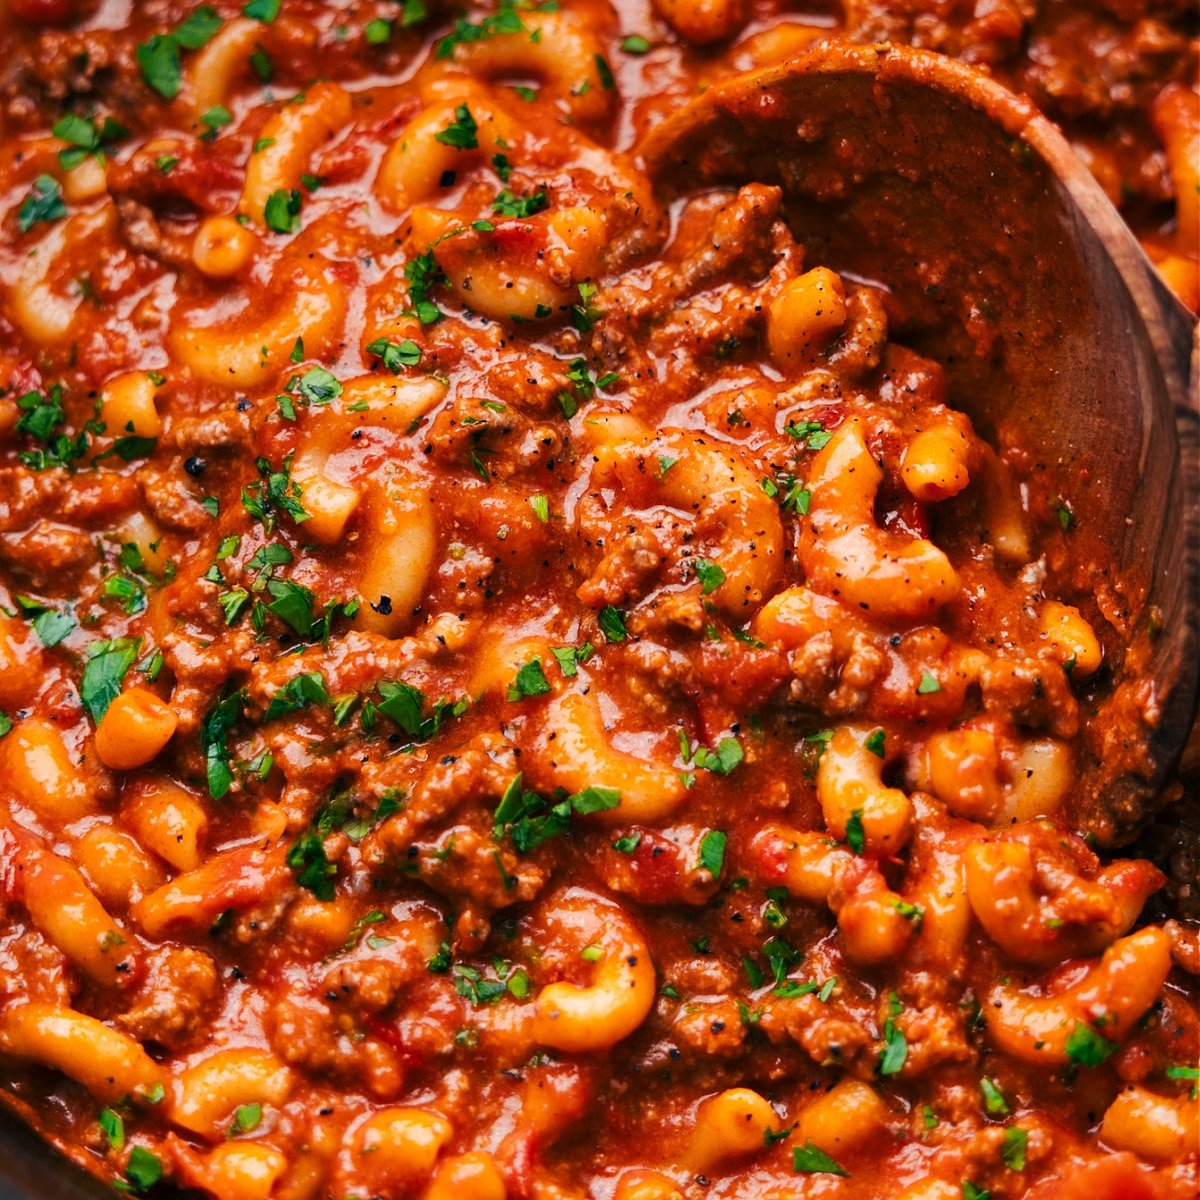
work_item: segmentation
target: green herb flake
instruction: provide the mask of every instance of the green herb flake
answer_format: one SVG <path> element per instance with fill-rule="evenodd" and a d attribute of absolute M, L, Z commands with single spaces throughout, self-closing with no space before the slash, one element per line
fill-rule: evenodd
<path fill-rule="evenodd" d="M 513 683 L 507 688 L 507 700 L 513 701 L 545 695 L 551 691 L 550 685 L 546 679 L 540 658 L 534 657 L 519 669 Z"/>
<path fill-rule="evenodd" d="M 176 29 L 173 36 L 180 46 L 189 50 L 199 49 L 208 43 L 221 27 L 221 18 L 211 6 L 203 5 L 193 11 Z"/>
<path fill-rule="evenodd" d="M 111 1108 L 103 1108 L 98 1116 L 98 1122 L 111 1149 L 119 1151 L 125 1146 L 125 1133 L 123 1117 Z"/>
<path fill-rule="evenodd" d="M 180 44 L 173 35 L 155 35 L 146 43 L 137 45 L 135 57 L 144 82 L 165 99 L 172 100 L 178 95 L 182 82 Z"/>
<path fill-rule="evenodd" d="M 727 844 L 727 834 L 720 830 L 708 830 L 702 838 L 699 852 L 698 867 L 706 871 L 715 879 L 719 878 L 723 869 L 725 853 Z"/>
<path fill-rule="evenodd" d="M 1118 1049 L 1117 1044 L 1109 1040 L 1085 1023 L 1078 1022 L 1066 1039 L 1065 1048 L 1069 1060 L 1076 1065 L 1091 1068 L 1101 1065 Z"/>
<path fill-rule="evenodd" d="M 383 18 L 376 18 L 367 22 L 364 28 L 364 40 L 369 45 L 376 46 L 384 44 L 390 39 L 392 31 L 392 22 Z"/>
<path fill-rule="evenodd" d="M 1026 1155 L 1028 1135 L 1025 1130 L 1015 1127 L 1010 1127 L 1005 1130 L 1001 1151 L 1002 1160 L 1010 1170 L 1018 1172 L 1024 1171 L 1026 1164 Z"/>
<path fill-rule="evenodd" d="M 277 233 L 284 234 L 292 234 L 298 231 L 301 223 L 300 218 L 302 203 L 301 193 L 295 189 L 278 189 L 269 195 L 264 207 L 264 220 L 268 228 Z"/>
<path fill-rule="evenodd" d="M 435 140 L 443 144 L 459 150 L 478 149 L 478 126 L 467 104 L 461 104 L 456 107 L 454 123 L 435 134 Z"/>
<path fill-rule="evenodd" d="M 924 670 L 917 688 L 917 694 L 924 695 L 937 693 L 941 691 L 941 686 L 937 678 L 927 670 Z"/>
<path fill-rule="evenodd" d="M 518 198 L 507 188 L 500 192 L 492 203 L 493 212 L 498 215 L 511 218 L 526 219 L 546 209 L 549 205 L 549 197 L 546 189 L 540 189 L 527 197 Z"/>
<path fill-rule="evenodd" d="M 243 8 L 243 14 L 247 17 L 265 23 L 270 23 L 274 21 L 280 12 L 281 0 L 251 0 Z"/>
<path fill-rule="evenodd" d="M 422 350 L 412 339 L 406 338 L 397 343 L 385 338 L 379 338 L 368 344 L 366 348 L 368 353 L 378 358 L 391 373 L 398 375 L 403 367 L 416 367 L 420 362 Z"/>
<path fill-rule="evenodd" d="M 1010 1108 L 999 1086 L 991 1079 L 985 1077 L 980 1080 L 980 1089 L 983 1096 L 985 1108 L 988 1115 L 992 1117 L 1003 1117 L 1009 1115 Z"/>
<path fill-rule="evenodd" d="M 250 1132 L 257 1128 L 261 1122 L 262 1116 L 262 1106 L 258 1103 L 248 1103 L 237 1107 L 234 1113 L 232 1132 L 245 1133 Z"/>
<path fill-rule="evenodd" d="M 60 185 L 53 177 L 44 174 L 38 176 L 33 182 L 31 190 L 18 211 L 18 227 L 22 233 L 26 233 L 37 223 L 55 221 L 64 218 L 68 213 Z"/>
<path fill-rule="evenodd" d="M 162 1164 L 156 1155 L 139 1145 L 132 1148 L 125 1170 L 125 1177 L 131 1187 L 138 1192 L 144 1192 L 155 1186 L 164 1177 Z"/>
<path fill-rule="evenodd" d="M 849 1178 L 850 1173 L 833 1158 L 810 1141 L 807 1141 L 804 1146 L 793 1147 L 793 1170 L 797 1173 L 824 1173 Z"/>
<path fill-rule="evenodd" d="M 291 846 L 286 857 L 286 863 L 294 871 L 298 885 L 311 891 L 319 900 L 327 902 L 334 899 L 334 882 L 337 872 L 336 864 L 329 862 L 325 854 L 323 837 L 316 831 L 310 829 L 301 835 Z"/>
<path fill-rule="evenodd" d="M 597 619 L 600 630 L 604 634 L 607 641 L 617 643 L 624 641 L 627 637 L 628 633 L 623 616 L 613 605 L 606 605 L 599 611 Z"/>
<path fill-rule="evenodd" d="M 895 1017 L 904 1010 L 895 992 L 891 992 L 889 998 L 890 1014 L 885 1021 L 883 1031 L 884 1048 L 877 1067 L 877 1071 L 882 1077 L 898 1074 L 907 1060 L 908 1052 L 907 1041 L 904 1034 L 895 1024 Z"/>
<path fill-rule="evenodd" d="M 725 582 L 726 576 L 725 572 L 717 562 L 704 558 L 692 559 L 692 567 L 695 575 L 701 584 L 701 595 L 709 595 Z"/>
<path fill-rule="evenodd" d="M 122 637 L 94 643 L 89 648 L 89 657 L 85 666 L 80 686 L 81 699 L 97 724 L 102 720 L 111 704 L 121 693 L 123 679 L 137 658 L 141 639 Z"/>

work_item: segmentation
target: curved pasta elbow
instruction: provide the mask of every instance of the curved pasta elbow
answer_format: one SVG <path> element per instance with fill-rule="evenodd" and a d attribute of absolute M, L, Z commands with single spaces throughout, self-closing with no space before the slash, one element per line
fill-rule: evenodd
<path fill-rule="evenodd" d="M 286 1101 L 294 1086 L 294 1078 L 289 1068 L 271 1053 L 247 1048 L 224 1050 L 207 1057 L 185 1070 L 172 1084 L 169 1114 L 173 1123 L 197 1135 L 214 1139 L 224 1138 L 237 1109 L 244 1105 L 255 1103 L 278 1106 Z"/>
<path fill-rule="evenodd" d="M 541 989 L 534 1003 L 533 1036 L 538 1043 L 568 1052 L 583 1052 L 608 1048 L 633 1033 L 647 1017 L 654 1003 L 656 975 L 646 941 L 625 913 L 591 895 L 578 892 L 562 899 L 554 916 L 562 918 L 575 936 L 582 935 L 597 953 L 590 982 L 582 986 L 565 981 L 550 983 Z"/>
<path fill-rule="evenodd" d="M 298 187 L 314 153 L 335 134 L 345 128 L 351 116 L 352 106 L 349 94 L 337 84 L 321 82 L 306 89 L 302 103 L 290 102 L 282 106 L 264 126 L 258 144 L 263 147 L 253 152 L 247 167 L 240 208 L 245 215 L 258 222 L 262 222 L 267 201 L 274 192 Z"/>
<path fill-rule="evenodd" d="M 426 107 L 405 126 L 384 157 L 376 180 L 375 193 L 388 212 L 399 214 L 434 197 L 447 173 L 453 175 L 514 144 L 519 131 L 518 126 L 483 88 L 463 80 L 462 86 L 450 89 L 447 97 Z M 473 145 L 459 145 L 447 138 L 438 138 L 450 127 L 469 122 L 474 125 Z"/>
<path fill-rule="evenodd" d="M 919 501 L 934 502 L 950 498 L 964 490 L 970 481 L 970 467 L 971 444 L 965 432 L 959 428 L 957 422 L 948 422 L 943 425 L 918 433 L 904 450 L 901 466 L 901 477 L 908 491 Z"/>
<path fill-rule="evenodd" d="M 1176 1161 L 1194 1153 L 1200 1136 L 1200 1110 L 1194 1098 L 1160 1096 L 1140 1086 L 1132 1085 L 1122 1090 L 1107 1109 L 1100 1127 L 1100 1136 L 1106 1143 L 1119 1149 L 1133 1152 L 1143 1158 L 1162 1163 Z"/>
<path fill-rule="evenodd" d="M 611 823 L 659 820 L 671 813 L 684 800 L 687 790 L 674 770 L 617 749 L 610 743 L 597 697 L 573 692 L 549 701 L 542 713 L 526 770 L 532 782 L 549 789 L 562 787 L 572 794 L 593 786 L 611 787 L 621 794 L 618 806 L 594 814 L 595 819 Z"/>
<path fill-rule="evenodd" d="M 864 853 L 885 856 L 896 853 L 907 840 L 913 816 L 912 803 L 904 792 L 884 784 L 882 776 L 887 759 L 874 752 L 868 743 L 875 728 L 857 723 L 839 726 L 822 754 L 817 774 L 817 793 L 827 827 L 836 838 L 844 840 L 851 822 L 856 819 L 860 822 Z"/>
<path fill-rule="evenodd" d="M 160 1068 L 137 1042 L 96 1019 L 64 1006 L 35 1002 L 9 1008 L 0 1020 L 0 1046 L 5 1053 L 55 1069 L 80 1083 L 99 1101 L 110 1103 L 129 1097 L 144 1099 L 156 1095 L 164 1085 L 165 1078 Z"/>
<path fill-rule="evenodd" d="M 332 276 L 328 263 L 316 258 L 297 269 L 292 277 L 275 280 L 280 300 L 264 317 L 250 308 L 231 321 L 205 326 L 182 323 L 169 334 L 171 349 L 196 377 L 207 383 L 231 388 L 249 387 L 267 382 L 285 364 L 298 336 L 303 339 L 307 354 L 317 357 L 333 347 L 340 335 L 347 312 L 346 292 Z"/>
<path fill-rule="evenodd" d="M 363 1191 L 382 1200 L 403 1200 L 419 1194 L 418 1189 L 430 1180 L 441 1150 L 454 1133 L 450 1122 L 439 1114 L 418 1107 L 390 1107 L 376 1112 L 348 1131 L 340 1157 L 337 1194 L 358 1194 Z"/>
<path fill-rule="evenodd" d="M 689 1166 L 697 1172 L 708 1173 L 726 1161 L 761 1149 L 766 1143 L 768 1134 L 776 1131 L 778 1119 L 770 1103 L 760 1094 L 749 1088 L 739 1087 L 726 1090 L 701 1102 L 697 1109 L 686 1155 Z"/>
<path fill-rule="evenodd" d="M 511 76 L 532 77 L 540 81 L 543 93 L 566 111 L 575 122 L 586 123 L 601 120 L 609 114 L 616 93 L 602 76 L 598 61 L 603 59 L 603 46 L 593 33 L 580 25 L 567 14 L 555 12 L 529 17 L 530 29 L 493 36 L 485 41 L 463 44 L 456 48 L 456 61 L 476 76 L 488 80 Z"/>
<path fill-rule="evenodd" d="M 959 577 L 944 553 L 926 538 L 903 538 L 878 527 L 874 512 L 876 494 L 883 475 L 867 447 L 860 418 L 850 418 L 835 433 L 818 454 L 807 482 L 811 497 L 808 522 L 802 530 L 799 554 L 809 584 L 817 590 L 842 599 L 876 619 L 929 617 L 959 593 Z"/>
<path fill-rule="evenodd" d="M 1082 980 L 1066 990 L 1052 995 L 1032 995 L 1007 982 L 998 983 L 988 994 L 984 1008 L 989 1037 L 1003 1051 L 1026 1062 L 1061 1065 L 1071 1060 L 1070 1051 L 1080 1039 L 1091 1042 L 1098 1036 L 1106 1045 L 1117 1045 L 1157 999 L 1171 966 L 1170 941 L 1164 930 L 1152 926 L 1114 942 Z"/>
<path fill-rule="evenodd" d="M 356 627 L 394 638 L 401 636 L 411 627 L 425 590 L 437 548 L 437 537 L 434 510 L 427 492 L 414 480 L 402 481 L 396 477 L 381 490 L 375 489 L 366 507 L 364 522 L 369 529 L 359 567 L 357 591 L 363 600 L 354 619 Z"/>

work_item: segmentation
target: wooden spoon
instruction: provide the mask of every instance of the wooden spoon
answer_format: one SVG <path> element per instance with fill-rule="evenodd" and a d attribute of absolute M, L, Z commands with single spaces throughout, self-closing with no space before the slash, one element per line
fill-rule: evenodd
<path fill-rule="evenodd" d="M 779 184 L 785 190 L 788 219 L 810 262 L 886 284 L 893 335 L 946 366 L 951 396 L 995 446 L 1029 448 L 1031 512 L 1042 524 L 1050 590 L 1081 596 L 1105 643 L 1105 669 L 1080 687 L 1084 751 L 1066 816 L 1107 846 L 1127 843 L 1151 815 L 1180 755 L 1196 711 L 1200 663 L 1200 566 L 1197 453 L 1200 406 L 1189 400 L 1194 321 L 1164 286 L 1131 233 L 1055 127 L 1032 107 L 977 71 L 943 56 L 907 48 L 830 43 L 788 62 L 734 78 L 709 89 L 653 131 L 640 148 L 641 160 L 666 198 L 708 185 Z"/>

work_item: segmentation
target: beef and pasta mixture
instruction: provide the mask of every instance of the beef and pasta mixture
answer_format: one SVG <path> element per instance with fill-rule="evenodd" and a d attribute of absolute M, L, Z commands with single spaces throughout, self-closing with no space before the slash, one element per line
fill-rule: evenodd
<path fill-rule="evenodd" d="M 1056 569 L 1087 525 L 1078 503 L 1039 484 L 1035 448 L 991 445 L 973 429 L 940 366 L 903 344 L 882 289 L 804 258 L 774 186 L 656 193 L 633 151 L 639 138 L 706 85 L 829 36 L 927 45 L 992 69 L 1059 118 L 1185 299 L 1196 296 L 1195 17 L 1184 0 L 849 1 L 843 11 L 731 0 L 514 0 L 462 9 L 425 0 L 8 1 L 0 69 L 0 1077 L 5 1104 L 90 1171 L 134 1195 L 179 1189 L 223 1200 L 868 1200 L 1174 1200 L 1197 1190 L 1198 932 L 1156 900 L 1165 879 L 1148 861 L 1113 856 L 1068 818 L 1085 698 L 1109 668 L 1113 609 Z"/>

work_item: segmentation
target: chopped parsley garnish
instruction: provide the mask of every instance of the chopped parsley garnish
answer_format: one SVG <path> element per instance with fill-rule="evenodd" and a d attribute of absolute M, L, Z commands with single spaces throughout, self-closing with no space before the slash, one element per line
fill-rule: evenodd
<path fill-rule="evenodd" d="M 516 218 L 528 218 L 546 209 L 549 204 L 548 193 L 544 187 L 526 198 L 518 198 L 507 188 L 499 193 L 492 204 L 492 209 L 497 215 Z"/>
<path fill-rule="evenodd" d="M 230 731 L 241 715 L 245 699 L 245 693 L 227 685 L 216 702 L 202 720 L 200 733 L 200 744 L 205 753 L 207 780 L 210 796 L 215 799 L 221 799 L 227 794 L 233 783 L 233 775 L 229 760 L 228 741 Z"/>
<path fill-rule="evenodd" d="M 32 390 L 17 397 L 16 404 L 21 413 L 16 426 L 18 432 L 42 443 L 37 449 L 20 452 L 18 456 L 22 464 L 36 471 L 57 467 L 72 468 L 72 464 L 87 452 L 90 434 L 99 432 L 104 428 L 93 420 L 86 423 L 83 429 L 74 435 L 57 431 L 65 421 L 65 412 L 62 405 L 63 390 L 61 384 L 55 384 L 45 396 Z"/>
<path fill-rule="evenodd" d="M 392 22 L 383 18 L 375 18 L 367 22 L 364 28 L 364 40 L 369 45 L 380 45 L 386 43 L 390 38 L 392 31 Z"/>
<path fill-rule="evenodd" d="M 180 45 L 173 35 L 155 35 L 146 43 L 137 45 L 135 57 L 145 83 L 167 100 L 173 100 L 180 91 L 182 80 Z"/>
<path fill-rule="evenodd" d="M 614 789 L 602 787 L 589 787 L 570 796 L 557 795 L 552 801 L 523 788 L 523 774 L 518 774 L 507 787 L 496 809 L 493 820 L 493 836 L 498 842 L 507 834 L 514 847 L 521 853 L 528 852 L 551 838 L 568 832 L 573 815 L 585 815 L 618 807 L 621 793 Z"/>
<path fill-rule="evenodd" d="M 16 595 L 14 599 L 24 617 L 32 617 L 31 623 L 35 633 L 46 648 L 52 648 L 62 642 L 77 626 L 75 618 L 69 611 L 56 609 L 24 596 Z"/>
<path fill-rule="evenodd" d="M 519 669 L 513 683 L 507 688 L 507 700 L 513 701 L 545 695 L 551 691 L 550 685 L 546 679 L 540 659 L 534 657 Z"/>
<path fill-rule="evenodd" d="M 1060 529 L 1064 532 L 1068 532 L 1074 528 L 1076 523 L 1073 508 L 1065 501 L 1059 498 L 1051 506 Z"/>
<path fill-rule="evenodd" d="M 68 215 L 60 184 L 51 176 L 43 174 L 34 179 L 30 193 L 23 202 L 18 213 L 18 225 L 21 232 L 26 234 L 36 223 L 56 221 Z"/>
<path fill-rule="evenodd" d="M 111 1148 L 118 1151 L 124 1148 L 125 1142 L 125 1135 L 124 1124 L 122 1116 L 111 1108 L 103 1108 L 98 1116 L 98 1122 Z"/>
<path fill-rule="evenodd" d="M 845 841 L 850 850 L 857 855 L 862 855 L 865 845 L 865 836 L 862 817 L 863 809 L 854 809 L 846 823 Z"/>
<path fill-rule="evenodd" d="M 652 47 L 650 42 L 642 35 L 634 34 L 623 37 L 620 47 L 623 52 L 635 55 L 643 55 L 649 52 Z"/>
<path fill-rule="evenodd" d="M 793 1170 L 797 1173 L 825 1173 L 849 1178 L 850 1173 L 833 1158 L 810 1141 L 807 1141 L 804 1146 L 793 1147 Z"/>
<path fill-rule="evenodd" d="M 811 450 L 820 450 L 828 443 L 832 436 L 820 421 L 795 421 L 784 426 L 784 432 L 790 437 L 794 439 L 804 448 Z"/>
<path fill-rule="evenodd" d="M 704 835 L 700 845 L 698 863 L 699 868 L 705 870 L 715 879 L 719 878 L 723 868 L 728 835 L 722 830 L 709 830 Z"/>
<path fill-rule="evenodd" d="M 456 962 L 451 969 L 456 993 L 477 1007 L 493 1003 L 506 993 L 508 989 L 503 981 L 485 979 L 480 969 Z"/>
<path fill-rule="evenodd" d="M 89 647 L 89 657 L 85 666 L 80 686 L 81 700 L 97 724 L 101 721 L 111 704 L 121 693 L 123 679 L 136 660 L 141 643 L 139 638 L 122 637 L 94 643 Z"/>
<path fill-rule="evenodd" d="M 195 50 L 205 46 L 222 26 L 221 18 L 210 5 L 203 5 L 193 10 L 174 32 L 174 38 L 184 49 Z"/>
<path fill-rule="evenodd" d="M 1001 1117 L 1009 1115 L 1010 1108 L 999 1086 L 991 1079 L 985 1077 L 980 1080 L 980 1089 L 983 1096 L 985 1108 L 988 1115 L 992 1117 Z"/>
<path fill-rule="evenodd" d="M 803 955 L 778 935 L 764 943 L 763 952 L 771 968 L 774 981 L 777 988 L 785 983 L 788 972 L 801 962 Z"/>
<path fill-rule="evenodd" d="M 522 32 L 525 28 L 517 10 L 519 6 L 518 0 L 500 0 L 496 13 L 474 24 L 462 17 L 457 20 L 452 31 L 437 42 L 435 53 L 437 59 L 452 58 L 458 45 L 486 40 L 499 34 Z"/>
<path fill-rule="evenodd" d="M 268 722 L 304 709 L 313 704 L 325 703 L 329 698 L 323 675 L 318 671 L 296 675 L 275 691 L 264 716 L 264 721 Z"/>
<path fill-rule="evenodd" d="M 477 132 L 478 126 L 466 104 L 459 104 L 455 110 L 455 119 L 452 124 L 435 134 L 436 141 L 460 150 L 478 148 Z"/>
<path fill-rule="evenodd" d="M 914 932 L 919 932 L 923 923 L 925 911 L 922 906 L 898 898 L 893 905 L 898 914 L 912 923 Z"/>
<path fill-rule="evenodd" d="M 641 832 L 635 832 L 635 833 L 623 836 L 615 840 L 611 844 L 613 849 L 622 854 L 631 854 L 637 849 L 641 842 L 643 836 Z"/>
<path fill-rule="evenodd" d="M 722 567 L 714 561 L 704 558 L 692 559 L 692 568 L 696 578 L 701 584 L 701 595 L 709 595 L 725 582 L 726 574 Z"/>
<path fill-rule="evenodd" d="M 261 457 L 256 460 L 256 466 L 261 478 L 243 488 L 241 494 L 243 507 L 252 518 L 261 523 L 267 534 L 274 533 L 280 513 L 290 517 L 294 523 L 299 524 L 309 519 L 311 515 L 302 506 L 300 486 L 293 482 L 290 475 L 291 461 L 290 455 L 280 470 L 272 470 L 268 460 Z"/>
<path fill-rule="evenodd" d="M 538 494 L 528 498 L 528 502 L 540 522 L 545 523 L 549 521 L 549 502 L 548 497 L 544 494 Z"/>
<path fill-rule="evenodd" d="M 594 648 L 590 642 L 578 647 L 552 647 L 551 651 L 564 677 L 569 678 L 575 678 L 578 674 L 578 665 L 586 662 L 594 652 Z"/>
<path fill-rule="evenodd" d="M 450 282 L 437 262 L 431 250 L 427 250 L 408 262 L 405 267 L 405 276 L 408 281 L 412 312 L 423 325 L 434 324 L 442 318 L 442 312 L 430 298 L 431 288 Z"/>
<path fill-rule="evenodd" d="M 327 370 L 319 366 L 313 366 L 298 381 L 297 385 L 300 395 L 312 405 L 320 405 L 328 403 L 343 393 L 343 385 Z"/>
<path fill-rule="evenodd" d="M 419 364 L 422 352 L 420 348 L 413 340 L 406 338 L 397 343 L 385 338 L 379 338 L 366 345 L 367 352 L 380 360 L 386 368 L 394 374 L 398 374 L 403 367 L 414 367 Z"/>
<path fill-rule="evenodd" d="M 302 202 L 301 193 L 296 189 L 278 189 L 269 195 L 264 207 L 264 220 L 268 228 L 277 233 L 284 234 L 291 234 L 299 231 Z"/>
<path fill-rule="evenodd" d="M 884 1048 L 877 1067 L 878 1074 L 884 1076 L 897 1074 L 904 1066 L 908 1053 L 907 1041 L 902 1031 L 897 1028 L 895 1019 L 904 1009 L 895 992 L 889 994 L 889 1015 L 884 1022 L 883 1033 Z"/>
<path fill-rule="evenodd" d="M 460 715 L 466 708 L 466 701 L 452 703 L 446 700 L 440 700 L 433 705 L 429 715 L 425 715 L 426 697 L 418 688 L 403 682 L 386 682 L 380 682 L 378 690 L 381 698 L 376 706 L 378 711 L 396 723 L 414 741 L 427 741 L 437 734 L 448 715 Z"/>
<path fill-rule="evenodd" d="M 936 693 L 941 691 L 941 685 L 937 678 L 930 672 L 926 670 L 922 672 L 922 676 L 917 688 L 917 694 L 923 695 Z"/>
<path fill-rule="evenodd" d="M 205 126 L 205 132 L 200 135 L 200 140 L 212 140 L 216 137 L 218 130 L 230 124 L 233 119 L 228 109 L 223 106 L 214 106 L 200 115 L 199 120 L 201 124 Z"/>
<path fill-rule="evenodd" d="M 121 139 L 128 135 L 128 130 L 117 121 L 110 117 L 106 118 L 101 127 L 97 129 L 94 122 L 74 114 L 66 114 L 52 128 L 53 135 L 69 144 L 67 148 L 58 152 L 59 161 L 64 170 L 70 170 L 78 166 L 90 154 L 94 154 L 99 162 L 104 160 L 102 144 Z"/>
<path fill-rule="evenodd" d="M 336 864 L 329 862 L 325 854 L 323 837 L 316 830 L 310 829 L 301 835 L 291 846 L 286 857 L 287 865 L 296 873 L 296 883 L 312 892 L 320 901 L 331 901 L 334 897 L 334 882 L 337 872 Z"/>
<path fill-rule="evenodd" d="M 867 750 L 881 759 L 886 758 L 886 736 L 884 730 L 878 729 L 871 733 L 864 743 Z"/>
<path fill-rule="evenodd" d="M 685 761 L 691 761 L 698 767 L 707 770 L 711 773 L 723 776 L 729 775 L 744 759 L 744 751 L 735 737 L 722 738 L 714 750 L 699 745 L 689 754 L 684 755 Z"/>
<path fill-rule="evenodd" d="M 262 1106 L 258 1103 L 251 1103 L 238 1106 L 235 1110 L 231 1132 L 242 1133 L 252 1132 L 261 1123 L 262 1113 Z"/>
<path fill-rule="evenodd" d="M 1017 1172 L 1024 1171 L 1026 1164 L 1026 1154 L 1028 1138 L 1028 1134 L 1025 1130 L 1015 1127 L 1011 1127 L 1005 1130 L 1001 1151 L 1002 1160 L 1009 1169 Z"/>
<path fill-rule="evenodd" d="M 579 333 L 586 333 L 590 332 L 601 315 L 600 311 L 591 302 L 598 292 L 597 286 L 589 282 L 583 282 L 578 285 L 579 303 L 571 306 L 570 313 L 570 322 Z"/>
<path fill-rule="evenodd" d="M 610 65 L 602 54 L 597 53 L 594 57 L 594 61 L 601 86 L 604 90 L 615 90 L 616 82 Z"/>
<path fill-rule="evenodd" d="M 1103 1064 L 1118 1048 L 1117 1044 L 1111 1041 L 1083 1022 L 1078 1022 L 1066 1039 L 1065 1048 L 1069 1060 L 1076 1065 L 1092 1068 Z"/>
<path fill-rule="evenodd" d="M 140 1145 L 132 1148 L 125 1170 L 125 1179 L 132 1190 L 139 1192 L 146 1192 L 157 1184 L 163 1178 L 163 1167 L 157 1156 Z"/>
<path fill-rule="evenodd" d="M 608 642 L 618 643 L 626 639 L 628 632 L 622 615 L 613 605 L 606 605 L 599 611 L 597 619 L 599 627 Z"/>
<path fill-rule="evenodd" d="M 242 9 L 244 15 L 264 23 L 270 23 L 274 21 L 280 12 L 281 0 L 250 0 Z"/>

